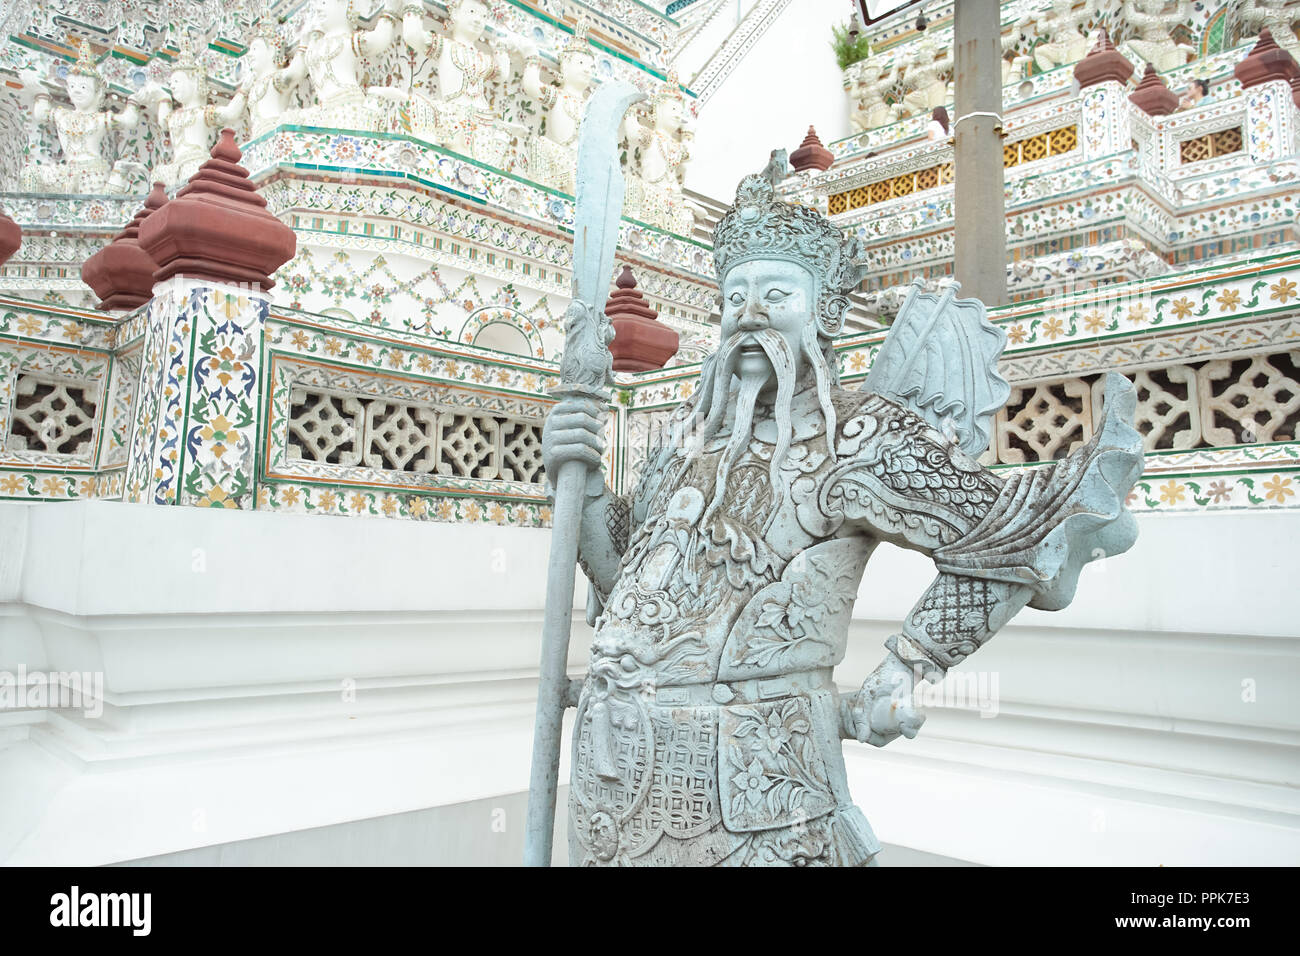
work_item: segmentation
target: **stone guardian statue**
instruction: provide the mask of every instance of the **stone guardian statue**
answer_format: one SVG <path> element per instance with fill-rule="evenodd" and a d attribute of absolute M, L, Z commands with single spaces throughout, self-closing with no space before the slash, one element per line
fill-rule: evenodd
<path fill-rule="evenodd" d="M 773 183 L 784 174 L 782 154 L 766 172 L 746 177 L 712 238 L 721 303 L 721 346 L 704 362 L 696 391 L 674 413 L 665 443 L 648 459 L 634 493 L 618 496 L 599 482 L 603 406 L 574 396 L 556 404 L 543 431 L 547 474 L 578 460 L 590 469 L 579 539 L 580 560 L 600 603 L 587 675 L 578 699 L 572 750 L 569 808 L 570 861 L 575 865 L 861 865 L 871 863 L 880 845 L 848 789 L 840 740 L 849 738 L 879 746 L 916 733 L 923 719 L 910 702 L 915 682 L 941 680 L 948 669 L 976 652 L 1021 608 L 1060 609 L 1071 603 L 1083 563 L 1130 548 L 1137 532 L 1124 500 L 1142 468 L 1142 444 L 1134 427 L 1135 391 L 1121 375 L 1109 376 L 1102 422 L 1093 438 L 1068 459 L 1032 470 L 995 474 L 974 461 L 1009 390 L 995 366 L 1006 339 L 976 300 L 914 291 L 894 322 L 862 391 L 840 388 L 832 344 L 860 278 L 859 249 L 816 210 L 779 201 Z M 845 654 L 851 613 L 868 559 L 881 540 L 919 551 L 934 560 L 938 575 L 888 641 L 882 661 L 857 693 L 841 695 L 833 673 Z"/>

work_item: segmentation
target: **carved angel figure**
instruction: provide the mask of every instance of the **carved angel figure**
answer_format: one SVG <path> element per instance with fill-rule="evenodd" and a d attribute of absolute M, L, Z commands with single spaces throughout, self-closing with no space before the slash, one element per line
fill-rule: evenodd
<path fill-rule="evenodd" d="M 1036 34 L 1044 38 L 1044 42 L 1033 48 L 1034 61 L 1041 72 L 1063 65 L 1073 64 L 1084 57 L 1089 49 L 1085 25 L 1093 11 L 1091 4 L 1085 2 L 1079 10 L 1074 10 L 1074 0 L 1052 0 L 1050 9 L 1041 13 L 1031 11 L 1016 25 L 1020 30 L 1029 29 L 1032 24 L 1036 29 Z"/>
<path fill-rule="evenodd" d="M 1297 38 L 1295 27 L 1300 20 L 1300 4 L 1293 0 L 1245 0 L 1234 13 L 1241 26 L 1242 37 L 1258 36 L 1264 28 L 1269 30 L 1276 43 L 1294 57 L 1300 57 L 1300 42 Z"/>
<path fill-rule="evenodd" d="M 83 39 L 79 45 L 78 58 L 66 77 L 66 88 L 72 107 L 52 106 L 47 92 L 34 80 L 27 81 L 38 90 L 33 107 L 33 116 L 38 123 L 53 122 L 63 154 L 63 161 L 56 164 L 31 162 L 22 171 L 21 184 L 24 189 L 41 192 L 76 193 L 121 193 L 127 190 L 126 177 L 118 166 L 111 166 L 104 156 L 104 143 L 116 129 L 132 129 L 140 122 L 139 102 L 133 97 L 121 112 L 101 108 L 106 92 L 106 85 L 94 62 L 88 43 Z"/>
<path fill-rule="evenodd" d="M 533 55 L 526 59 L 521 85 L 525 93 L 537 100 L 546 111 L 546 133 L 531 138 L 529 167 L 533 179 L 572 195 L 576 188 L 576 146 L 585 103 L 593 88 L 596 62 L 587 39 L 585 23 L 580 23 L 560 53 L 559 62 L 560 84 L 556 85 L 543 84 L 541 77 L 539 56 Z"/>
<path fill-rule="evenodd" d="M 994 474 L 973 459 L 987 446 L 989 422 L 1009 393 L 995 366 L 1006 340 L 978 301 L 914 290 L 894 323 L 862 391 L 840 388 L 832 343 L 862 272 L 854 264 L 858 250 L 819 212 L 777 200 L 771 180 L 762 174 L 745 178 L 713 238 L 722 302 L 721 346 L 704 363 L 697 389 L 675 412 L 664 445 L 648 459 L 635 492 L 624 498 L 590 481 L 580 537 L 581 561 L 599 601 L 590 665 L 576 712 L 570 788 L 570 852 L 573 865 L 861 865 L 871 862 L 880 845 L 848 790 L 840 740 L 848 737 L 879 746 L 916 733 L 923 717 L 910 704 L 914 682 L 935 681 L 978 649 L 1023 606 L 1059 610 L 1071 601 L 1083 563 L 1130 548 L 1137 526 L 1123 504 L 1142 467 L 1142 443 L 1132 424 L 1136 392 L 1119 374 L 1109 379 L 1103 421 L 1094 438 L 1069 458 L 1028 472 Z M 868 559 L 882 540 L 931 556 L 939 574 L 888 642 L 883 660 L 858 693 L 841 697 L 832 674 L 845 655 L 851 613 Z M 546 468 L 581 459 L 599 475 L 603 410 L 584 399 L 565 398 L 554 409 L 543 432 Z"/>
<path fill-rule="evenodd" d="M 306 36 L 304 55 L 306 70 L 312 86 L 313 104 L 303 110 L 301 118 L 304 123 L 348 129 L 379 129 L 382 125 L 383 101 L 393 98 L 393 91 L 383 88 L 363 88 L 364 58 L 376 56 L 389 48 L 397 35 L 396 9 L 401 0 L 386 0 L 377 23 L 370 29 L 362 29 L 353 0 L 314 0 L 315 19 Z"/>
<path fill-rule="evenodd" d="M 158 122 L 168 130 L 171 141 L 171 160 L 156 167 L 152 177 L 169 189 L 188 180 L 208 158 L 218 129 L 237 122 L 244 110 L 244 95 L 237 93 L 230 103 L 220 106 L 210 104 L 206 68 L 197 58 L 190 44 L 183 44 L 170 76 L 171 94 L 162 96 L 158 103 Z"/>
<path fill-rule="evenodd" d="M 250 138 L 256 138 L 285 120 L 291 109 L 295 87 L 306 77 L 305 46 L 295 50 L 287 66 L 281 64 L 282 44 L 273 15 L 267 14 L 256 22 L 245 56 L 246 72 L 234 100 L 246 108 Z"/>
<path fill-rule="evenodd" d="M 632 111 L 628 113 L 623 128 L 629 147 L 629 156 L 636 155 L 633 174 L 629 176 L 627 190 L 627 214 L 659 228 L 689 236 L 693 226 L 693 216 L 683 197 L 682 182 L 686 163 L 690 160 L 694 134 L 686 122 L 686 103 L 675 72 L 670 70 L 665 80 L 656 90 L 651 101 L 651 123 L 643 124 Z"/>
<path fill-rule="evenodd" d="M 942 50 L 933 38 L 927 36 L 918 42 L 912 58 L 906 66 L 903 82 L 906 90 L 903 100 L 905 109 L 912 115 L 929 112 L 935 108 L 952 101 L 951 71 L 953 66 L 952 51 Z"/>
<path fill-rule="evenodd" d="M 1194 48 L 1188 44 L 1176 42 L 1172 32 L 1189 17 L 1189 5 L 1187 0 L 1176 0 L 1171 4 L 1163 0 L 1125 0 L 1121 12 L 1122 18 L 1136 30 L 1137 35 L 1120 45 L 1120 51 L 1152 64 L 1161 72 L 1181 67 L 1196 55 Z"/>
<path fill-rule="evenodd" d="M 854 64 L 846 71 L 847 87 L 850 94 L 850 126 L 854 132 L 862 132 L 895 122 L 903 109 L 901 104 L 886 102 L 885 93 L 896 82 L 896 71 L 892 63 L 887 63 L 883 57 L 876 56 Z"/>
<path fill-rule="evenodd" d="M 427 104 L 432 116 L 432 129 L 428 131 L 441 145 L 498 167 L 502 167 L 509 136 L 501 137 L 499 109 L 493 106 L 493 88 L 511 77 L 511 52 L 520 50 L 519 40 L 513 35 L 494 36 L 487 33 L 490 12 L 489 5 L 481 0 L 448 0 L 448 36 L 424 28 L 422 19 L 423 5 L 417 0 L 408 0 L 403 7 L 403 37 L 408 46 L 436 63 L 437 91 L 428 82 L 415 91 Z M 486 39 L 491 51 L 479 49 L 477 43 Z"/>

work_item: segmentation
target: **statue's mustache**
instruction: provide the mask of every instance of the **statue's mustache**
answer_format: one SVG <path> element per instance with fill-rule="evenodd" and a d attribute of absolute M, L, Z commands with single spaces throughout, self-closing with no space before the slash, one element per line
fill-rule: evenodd
<path fill-rule="evenodd" d="M 770 328 L 738 330 L 730 336 L 721 349 L 720 364 L 724 371 L 734 372 L 736 360 L 740 351 L 752 346 L 760 346 L 780 376 L 783 371 L 794 372 L 794 357 L 787 342 L 781 334 Z"/>

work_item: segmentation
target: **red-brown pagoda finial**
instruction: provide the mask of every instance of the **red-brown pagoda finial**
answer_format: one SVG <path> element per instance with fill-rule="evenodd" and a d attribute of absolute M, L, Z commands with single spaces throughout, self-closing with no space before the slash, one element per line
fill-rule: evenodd
<path fill-rule="evenodd" d="M 1081 89 L 1107 81 L 1126 83 L 1132 75 L 1135 68 L 1114 46 L 1107 31 L 1103 28 L 1097 43 L 1088 54 L 1074 66 L 1074 75 Z"/>
<path fill-rule="evenodd" d="M 810 125 L 806 136 L 797 150 L 790 154 L 789 161 L 792 168 L 796 171 L 801 171 L 812 169 L 823 171 L 829 169 L 834 160 L 834 156 L 822 143 L 816 133 L 814 127 Z"/>
<path fill-rule="evenodd" d="M 1234 67 L 1234 74 L 1244 89 L 1275 80 L 1291 81 L 1294 77 L 1300 77 L 1300 65 L 1290 53 L 1278 46 L 1269 30 L 1266 28 L 1261 31 L 1257 42 L 1246 57 Z"/>
<path fill-rule="evenodd" d="M 177 275 L 233 283 L 248 283 L 264 291 L 274 286 L 270 276 L 296 252 L 296 234 L 266 209 L 265 199 L 259 194 L 246 169 L 237 163 L 243 155 L 235 144 L 233 130 L 226 127 L 204 163 L 172 201 L 145 221 L 139 235 L 140 244 L 159 266 L 153 279 L 159 282 Z"/>
<path fill-rule="evenodd" d="M 141 246 L 138 240 L 141 224 L 168 202 L 162 183 L 155 183 L 142 207 L 124 229 L 109 244 L 87 259 L 82 267 L 81 274 L 83 281 L 90 286 L 100 300 L 98 308 L 105 311 L 134 309 L 151 300 L 157 264 Z"/>
<path fill-rule="evenodd" d="M 22 234 L 20 226 L 0 208 L 0 265 L 4 264 L 20 247 L 22 239 Z"/>
<path fill-rule="evenodd" d="M 1160 78 L 1152 64 L 1147 63 L 1143 77 L 1129 98 L 1133 104 L 1151 116 L 1166 115 L 1177 110 L 1179 103 L 1178 97 Z"/>
<path fill-rule="evenodd" d="M 646 302 L 629 267 L 625 265 L 605 306 L 605 312 L 615 331 L 615 337 L 610 347 L 614 370 L 630 372 L 660 369 L 677 352 L 679 345 L 679 334 L 658 320 L 657 314 Z"/>

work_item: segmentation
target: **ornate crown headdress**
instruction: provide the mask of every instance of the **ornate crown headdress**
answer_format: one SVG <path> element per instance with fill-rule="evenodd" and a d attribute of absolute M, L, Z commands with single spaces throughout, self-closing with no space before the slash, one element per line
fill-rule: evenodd
<path fill-rule="evenodd" d="M 505 12 L 498 0 L 474 0 L 487 8 L 488 14 L 494 21 L 501 22 L 505 20 Z M 449 12 L 453 12 L 471 0 L 447 0 L 447 8 Z"/>
<path fill-rule="evenodd" d="M 284 45 L 275 16 L 269 12 L 269 7 L 256 21 L 249 43 L 250 47 L 254 40 L 261 39 L 267 43 L 272 52 L 273 59 L 278 62 L 282 54 Z"/>
<path fill-rule="evenodd" d="M 560 58 L 575 54 L 581 54 L 589 56 L 595 56 L 589 45 L 588 34 L 588 25 L 585 20 L 579 19 L 575 24 L 574 31 L 560 52 Z"/>
<path fill-rule="evenodd" d="M 92 54 L 88 40 L 84 38 L 79 41 L 77 58 L 73 66 L 69 70 L 69 74 L 92 77 L 101 88 L 106 84 L 99 71 Z"/>
<path fill-rule="evenodd" d="M 681 91 L 679 77 L 676 71 L 670 69 L 667 73 L 664 81 L 653 95 L 652 103 L 656 105 L 662 101 L 671 101 L 684 102 L 685 96 Z"/>
<path fill-rule="evenodd" d="M 208 81 L 206 67 L 198 60 L 194 47 L 194 39 L 190 37 L 179 42 L 179 52 L 171 68 L 173 74 L 180 72 L 194 75 L 199 104 L 206 104 L 208 97 Z"/>
<path fill-rule="evenodd" d="M 733 206 L 718 222 L 713 235 L 715 269 L 720 286 L 729 270 L 739 263 L 754 259 L 773 258 L 796 262 L 809 270 L 819 283 L 816 316 L 819 334 L 828 337 L 839 334 L 849 303 L 846 294 L 857 286 L 865 272 L 857 262 L 858 244 L 855 240 L 846 240 L 840 230 L 812 208 L 784 202 L 776 198 L 775 184 L 787 174 L 786 150 L 774 150 L 767 168 L 763 172 L 746 176 L 739 184 Z"/>

